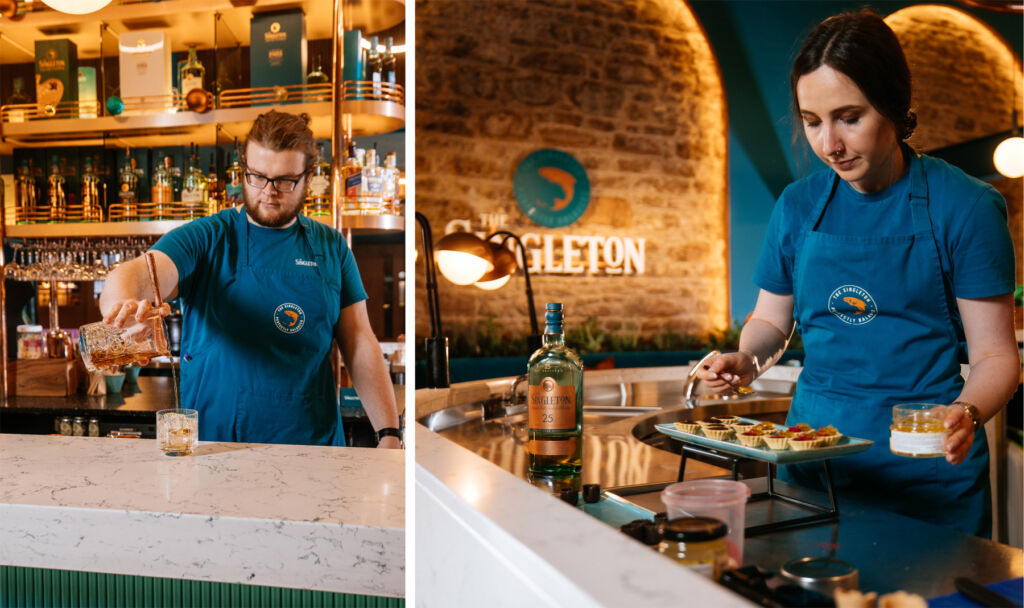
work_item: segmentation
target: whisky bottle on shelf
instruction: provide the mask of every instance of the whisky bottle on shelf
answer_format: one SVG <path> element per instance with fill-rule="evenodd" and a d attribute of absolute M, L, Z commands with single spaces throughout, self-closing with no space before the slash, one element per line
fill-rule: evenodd
<path fill-rule="evenodd" d="M 19 76 L 13 78 L 12 84 L 13 90 L 7 101 L 8 105 L 18 105 L 31 103 L 25 89 L 24 78 Z M 26 121 L 25 109 L 11 109 L 9 112 L 9 121 L 12 123 L 20 123 Z"/>
<path fill-rule="evenodd" d="M 388 91 L 394 91 L 394 85 L 396 85 L 396 58 L 392 50 L 393 42 L 393 38 L 388 36 L 385 52 L 382 59 L 382 69 L 383 75 L 382 80 L 391 85 Z"/>
<path fill-rule="evenodd" d="M 158 166 L 154 174 L 151 190 L 151 201 L 153 205 L 152 220 L 168 220 L 173 219 L 173 160 L 172 156 L 165 156 L 162 165 Z"/>
<path fill-rule="evenodd" d="M 196 45 L 189 45 L 188 59 L 181 71 L 181 94 L 184 96 L 194 89 L 203 89 L 203 82 L 205 74 L 205 69 L 198 59 L 196 49 Z"/>
<path fill-rule="evenodd" d="M 183 178 L 182 197 L 182 202 L 184 210 L 184 219 L 192 220 L 207 215 L 209 200 L 209 181 L 198 166 L 198 157 L 196 145 L 191 144 L 187 169 Z"/>
<path fill-rule="evenodd" d="M 357 158 L 355 143 L 350 141 L 348 145 L 348 154 L 342 169 L 342 182 L 345 188 L 343 208 L 341 212 L 344 215 L 354 215 L 359 214 L 359 193 L 361 181 L 361 175 L 362 167 Z"/>
<path fill-rule="evenodd" d="M 383 195 L 383 168 L 378 165 L 376 149 L 368 149 L 366 155 L 366 163 L 361 172 L 361 180 L 359 197 L 360 201 L 360 214 L 365 215 L 379 215 L 384 212 Z"/>
<path fill-rule="evenodd" d="M 310 85 L 319 84 L 325 84 L 330 82 L 329 76 L 322 70 L 321 55 L 316 55 L 314 65 L 314 69 L 307 76 L 306 83 Z M 329 95 L 323 94 L 325 95 L 317 95 L 313 98 L 317 101 L 329 101 L 330 99 Z"/>
<path fill-rule="evenodd" d="M 209 186 L 209 202 L 208 207 L 211 214 L 219 212 L 222 207 L 222 203 L 223 193 L 220 181 L 217 174 L 214 158 L 212 156 L 207 173 L 207 178 Z"/>
<path fill-rule="evenodd" d="M 397 168 L 397 157 L 396 152 L 392 151 L 387 154 L 385 160 L 385 165 L 383 171 L 383 212 L 389 214 L 393 214 L 397 213 L 399 190 L 399 183 L 400 173 Z"/>
<path fill-rule="evenodd" d="M 369 78 L 372 82 L 372 90 L 374 98 L 379 98 L 382 89 L 381 85 L 383 69 L 382 57 L 378 50 L 378 40 L 377 36 L 371 36 L 371 46 L 368 53 L 367 60 L 367 70 Z"/>
<path fill-rule="evenodd" d="M 16 223 L 21 224 L 27 224 L 32 222 L 32 215 L 35 213 L 38 202 L 38 194 L 35 181 L 32 176 L 28 160 L 23 160 L 19 168 L 17 178 L 15 184 L 15 213 Z"/>
<path fill-rule="evenodd" d="M 307 76 L 307 84 L 321 84 L 330 82 L 327 74 L 323 72 L 322 68 L 321 55 L 315 55 L 314 68 Z"/>
<path fill-rule="evenodd" d="M 49 223 L 53 223 L 64 222 L 66 218 L 67 206 L 67 185 L 65 177 L 61 174 L 59 160 L 55 157 L 52 162 L 50 175 L 47 181 L 47 191 L 48 219 Z"/>
<path fill-rule="evenodd" d="M 236 137 L 234 148 L 232 154 L 232 160 L 230 165 L 226 171 L 224 187 L 224 198 L 223 202 L 224 208 L 231 208 L 244 203 L 242 187 L 243 189 L 244 170 L 240 163 L 238 143 Z"/>
<path fill-rule="evenodd" d="M 581 358 L 564 343 L 562 303 L 547 303 L 545 315 L 546 322 L 542 347 L 532 354 L 528 363 L 528 442 L 529 470 L 531 474 L 560 476 L 579 474 L 582 463 L 583 366 Z"/>
<path fill-rule="evenodd" d="M 325 160 L 322 143 L 317 143 L 318 153 L 317 159 L 312 168 L 307 187 L 307 192 L 305 204 L 305 214 L 310 217 L 323 217 L 331 215 L 331 164 Z"/>
<path fill-rule="evenodd" d="M 138 194 L 139 178 L 135 165 L 135 159 L 131 157 L 130 149 L 126 149 L 125 163 L 119 174 L 118 201 L 121 207 L 118 219 L 125 221 L 135 221 L 139 219 L 139 198 Z M 115 220 L 114 214 L 110 214 L 109 220 Z"/>
<path fill-rule="evenodd" d="M 81 198 L 80 203 L 82 207 L 82 213 L 81 220 L 85 222 L 97 222 L 102 221 L 103 208 L 102 201 L 102 186 L 100 178 L 95 173 L 92 159 L 86 158 L 84 165 L 83 174 L 81 178 Z"/>

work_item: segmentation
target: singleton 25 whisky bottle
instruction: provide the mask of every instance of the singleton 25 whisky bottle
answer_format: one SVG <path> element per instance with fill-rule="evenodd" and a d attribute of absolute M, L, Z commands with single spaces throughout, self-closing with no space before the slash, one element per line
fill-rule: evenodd
<path fill-rule="evenodd" d="M 543 338 L 543 346 L 530 357 L 528 364 L 528 401 L 529 441 L 527 446 L 530 473 L 549 475 L 574 475 L 580 472 L 582 460 L 583 364 L 579 356 L 564 344 L 561 303 L 547 303 L 545 316 L 546 322 Z"/>

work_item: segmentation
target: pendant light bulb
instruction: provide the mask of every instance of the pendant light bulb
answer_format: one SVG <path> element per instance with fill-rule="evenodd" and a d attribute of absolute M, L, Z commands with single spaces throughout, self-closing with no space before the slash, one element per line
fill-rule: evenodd
<path fill-rule="evenodd" d="M 1007 177 L 1014 178 L 1024 176 L 1024 138 L 1020 137 L 1009 137 L 998 145 L 994 151 L 993 162 L 998 172 Z"/>
<path fill-rule="evenodd" d="M 42 0 L 44 4 L 57 11 L 68 14 L 82 15 L 91 13 L 100 10 L 109 4 L 112 0 Z"/>

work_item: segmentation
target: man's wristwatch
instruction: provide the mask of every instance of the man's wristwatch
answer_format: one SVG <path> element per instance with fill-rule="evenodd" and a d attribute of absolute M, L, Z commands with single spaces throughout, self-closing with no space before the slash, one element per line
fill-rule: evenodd
<path fill-rule="evenodd" d="M 401 443 L 402 439 L 402 433 L 400 429 L 395 427 L 386 427 L 380 429 L 376 431 L 376 437 L 378 444 L 382 438 L 388 436 L 392 436 L 398 438 Z"/>
<path fill-rule="evenodd" d="M 976 406 L 968 402 L 962 401 L 956 401 L 951 405 L 958 405 L 962 407 L 966 415 L 971 419 L 974 429 L 977 430 L 981 425 L 981 420 L 980 413 Z"/>

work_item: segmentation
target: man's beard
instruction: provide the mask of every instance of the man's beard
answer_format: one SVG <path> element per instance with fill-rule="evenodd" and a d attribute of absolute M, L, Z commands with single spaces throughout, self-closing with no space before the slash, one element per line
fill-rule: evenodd
<path fill-rule="evenodd" d="M 243 189 L 244 206 L 247 214 L 258 225 L 269 228 L 278 228 L 290 223 L 298 216 L 302 209 L 302 204 L 296 205 L 294 209 L 287 212 L 282 204 L 281 214 L 274 217 L 266 217 L 259 204 L 251 200 L 247 191 Z"/>

